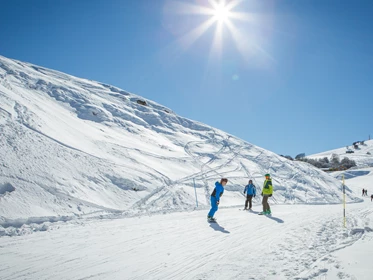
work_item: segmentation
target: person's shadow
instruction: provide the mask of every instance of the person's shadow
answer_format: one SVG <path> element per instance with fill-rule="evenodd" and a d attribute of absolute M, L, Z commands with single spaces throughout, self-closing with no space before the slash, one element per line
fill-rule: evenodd
<path fill-rule="evenodd" d="M 283 220 L 279 218 L 274 217 L 267 215 L 265 216 L 268 217 L 268 218 L 273 220 L 279 223 L 284 223 L 284 220 Z"/>
<path fill-rule="evenodd" d="M 214 229 L 216 231 L 221 231 L 223 233 L 229 233 L 227 234 L 231 233 L 228 231 L 223 227 L 222 227 L 217 223 L 210 223 L 210 227 Z"/>

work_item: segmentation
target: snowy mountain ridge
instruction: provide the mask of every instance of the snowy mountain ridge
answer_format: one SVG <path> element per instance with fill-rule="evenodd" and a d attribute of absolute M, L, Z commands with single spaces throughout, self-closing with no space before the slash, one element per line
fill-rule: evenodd
<path fill-rule="evenodd" d="M 318 159 L 326 157 L 329 159 L 331 158 L 332 154 L 337 154 L 341 161 L 345 157 L 349 158 L 350 160 L 354 160 L 358 166 L 355 168 L 373 167 L 373 140 L 367 140 L 365 141 L 356 141 L 347 146 L 343 148 L 339 148 L 328 151 L 307 156 L 307 158 Z"/>
<path fill-rule="evenodd" d="M 260 193 L 264 173 L 271 173 L 275 190 L 274 201 L 280 204 L 306 203 L 311 204 L 341 203 L 340 181 L 306 163 L 294 162 L 207 125 L 178 116 L 170 109 L 152 101 L 112 86 L 71 76 L 63 73 L 0 56 L 0 154 L 2 161 L 0 165 L 0 222 L 3 227 L 25 223 L 62 220 L 106 214 L 125 215 L 174 210 L 194 210 L 198 202 L 198 208 L 207 208 L 214 182 L 222 177 L 229 179 L 221 206 L 226 207 L 243 204 L 242 189 L 249 179 L 253 179 Z M 348 201 L 360 201 L 348 188 Z"/>

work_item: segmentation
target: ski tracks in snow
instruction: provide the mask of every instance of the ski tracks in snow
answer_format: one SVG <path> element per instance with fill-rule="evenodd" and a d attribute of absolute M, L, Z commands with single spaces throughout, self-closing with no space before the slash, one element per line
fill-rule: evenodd
<path fill-rule="evenodd" d="M 318 279 L 325 276 L 331 266 L 338 271 L 340 279 L 354 279 L 345 270 L 334 253 L 345 248 L 353 245 L 358 241 L 372 236 L 370 218 L 373 211 L 355 204 L 349 213 L 347 229 L 343 228 L 340 205 L 278 205 L 273 207 L 274 217 L 260 216 L 252 213 L 235 209 L 220 209 L 218 213 L 218 224 L 212 225 L 206 222 L 204 213 L 199 211 L 99 221 L 87 221 L 83 224 L 68 223 L 59 229 L 20 237 L 0 238 L 0 257 L 3 261 L 0 278 L 5 280 L 22 279 L 150 279 L 243 279 L 269 280 L 288 279 L 307 280 Z M 14 265 L 22 262 L 22 266 Z"/>
<path fill-rule="evenodd" d="M 199 180 L 203 181 L 206 204 L 209 205 L 211 191 L 209 185 L 210 184 L 209 180 L 222 176 L 220 170 L 230 164 L 239 154 L 234 150 L 232 150 L 227 141 L 229 138 L 217 141 L 215 132 L 213 138 L 205 141 L 192 141 L 187 143 L 184 147 L 185 153 L 190 156 L 191 160 L 199 167 L 200 171 L 172 181 L 168 179 L 163 185 L 154 190 L 146 196 L 141 199 L 133 205 L 134 209 L 151 204 L 153 209 L 157 209 L 161 205 L 165 203 L 172 198 L 172 201 L 177 203 L 178 199 L 177 195 L 172 191 L 172 187 L 176 185 L 186 183 L 186 182 L 191 183 L 193 179 Z M 199 150 L 204 145 L 212 144 L 210 143 L 222 145 L 218 151 L 208 153 L 206 150 L 206 156 L 212 156 L 207 162 L 202 161 L 200 153 L 195 153 L 191 147 L 200 145 Z M 232 156 L 221 164 L 214 167 L 209 166 L 222 154 L 224 154 L 228 146 L 229 150 L 228 155 L 234 154 Z"/>
<path fill-rule="evenodd" d="M 303 280 L 320 279 L 320 277 L 325 277 L 328 271 L 331 266 L 335 269 L 340 271 L 338 275 L 340 279 L 349 278 L 347 279 L 355 279 L 344 271 L 339 261 L 334 257 L 333 253 L 344 249 L 355 244 L 356 242 L 365 237 L 365 234 L 369 233 L 373 230 L 368 226 L 370 221 L 368 216 L 373 213 L 373 209 L 367 210 L 358 209 L 360 210 L 353 210 L 348 217 L 346 227 L 343 226 L 343 220 L 340 214 L 329 215 L 327 213 L 305 225 L 304 228 L 305 234 L 287 241 L 290 242 L 298 242 L 299 251 L 302 252 L 297 259 L 287 263 L 290 265 L 286 275 L 294 277 L 291 279 Z M 291 274 L 297 269 L 290 266 L 297 262 L 306 269 L 301 272 L 293 275 Z M 313 229 L 317 229 L 316 234 L 314 234 Z"/>

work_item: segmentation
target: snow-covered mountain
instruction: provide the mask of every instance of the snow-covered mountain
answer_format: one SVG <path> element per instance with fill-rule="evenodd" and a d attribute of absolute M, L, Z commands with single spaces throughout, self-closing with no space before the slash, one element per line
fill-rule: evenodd
<path fill-rule="evenodd" d="M 309 158 L 317 159 L 326 157 L 330 159 L 332 154 L 336 154 L 342 160 L 345 156 L 352 160 L 356 162 L 358 168 L 369 167 L 373 167 L 373 140 L 369 140 L 361 141 L 360 140 L 345 146 L 345 147 L 336 149 L 320 153 L 307 156 Z"/>
<path fill-rule="evenodd" d="M 177 115 L 172 110 L 154 102 L 112 86 L 76 77 L 30 64 L 0 57 L 0 213 L 2 226 L 33 222 L 67 220 L 77 217 L 107 214 L 128 215 L 152 211 L 163 211 L 195 208 L 197 199 L 199 208 L 207 207 L 214 182 L 226 176 L 229 180 L 221 207 L 242 204 L 242 191 L 249 178 L 253 179 L 260 192 L 265 173 L 271 173 L 275 190 L 274 201 L 278 203 L 337 203 L 341 202 L 340 181 L 306 163 L 290 161 L 273 153 L 212 127 Z M 359 200 L 348 189 L 348 200 Z"/>
<path fill-rule="evenodd" d="M 361 188 L 368 189 L 369 196 L 373 191 L 370 185 L 373 174 L 373 167 L 344 171 L 347 187 L 347 201 L 357 203 L 329 205 L 341 202 L 341 172 L 325 173 L 304 162 L 291 161 L 212 127 L 178 116 L 168 108 L 112 86 L 86 80 L 0 56 L 0 239 L 1 279 L 254 279 L 262 280 L 276 279 L 370 279 L 372 272 L 369 263 L 373 250 L 373 211 L 370 197 L 361 196 Z M 272 173 L 275 193 L 270 200 L 272 216 L 256 215 L 261 209 L 259 196 L 254 203 L 253 211 L 238 211 L 233 205 L 243 206 L 242 190 L 248 179 L 252 178 L 260 190 L 266 172 Z M 229 179 L 217 216 L 219 223 L 206 224 L 208 201 L 214 182 L 224 176 Z M 197 196 L 199 211 L 174 211 L 195 209 Z M 165 215 L 150 214 L 169 212 L 176 212 Z"/>

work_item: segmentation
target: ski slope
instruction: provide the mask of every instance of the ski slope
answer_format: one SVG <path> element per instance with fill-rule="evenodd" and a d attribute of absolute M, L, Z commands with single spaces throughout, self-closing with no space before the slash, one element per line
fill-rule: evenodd
<path fill-rule="evenodd" d="M 215 181 L 224 176 L 230 179 L 224 195 L 228 207 L 241 203 L 243 186 L 252 178 L 260 193 L 265 173 L 271 173 L 276 190 L 276 203 L 295 204 L 300 203 L 317 204 L 340 203 L 340 182 L 331 176 L 305 163 L 290 161 L 273 153 L 207 125 L 179 116 L 170 109 L 154 102 L 110 85 L 79 78 L 31 64 L 0 57 L 0 127 L 2 135 L 0 139 L 0 156 L 2 160 L 0 167 L 0 226 L 11 231 L 37 224 L 41 230 L 51 223 L 95 216 L 130 216 L 140 214 L 192 210 L 197 206 L 208 208 L 210 194 Z M 348 201 L 360 201 L 348 188 Z"/>
<path fill-rule="evenodd" d="M 372 273 L 367 256 L 372 254 L 373 243 L 372 204 L 369 199 L 360 197 L 362 186 L 371 194 L 372 168 L 346 172 L 347 227 L 343 228 L 342 215 L 341 173 L 327 174 L 304 162 L 290 161 L 273 153 L 207 125 L 179 116 L 170 109 L 154 102 L 112 86 L 79 78 L 34 65 L 0 57 L 0 212 L 0 279 L 238 279 L 369 279 Z M 259 194 L 254 201 L 254 212 L 238 211 L 244 205 L 243 186 L 252 178 L 260 193 L 266 172 L 272 173 L 275 193 L 270 200 L 273 217 L 255 215 L 261 210 Z M 206 219 L 213 184 L 223 176 L 229 179 L 217 216 L 219 224 L 207 224 Z"/>
<path fill-rule="evenodd" d="M 272 205 L 273 216 L 269 217 L 257 215 L 261 205 L 253 205 L 254 212 L 240 211 L 236 208 L 224 208 L 224 197 L 222 197 L 222 208 L 217 212 L 218 224 L 210 224 L 206 222 L 206 210 L 153 215 L 128 218 L 68 222 L 64 225 L 54 226 L 47 231 L 21 236 L 0 238 L 2 268 L 0 272 L 0 278 L 5 280 L 18 279 L 238 279 L 350 279 L 369 280 L 373 271 L 370 263 L 373 252 L 373 202 L 365 198 L 364 203 L 347 204 L 347 227 L 343 228 L 342 205 Z M 362 182 L 371 182 L 372 168 L 369 176 L 364 175 L 356 182 L 356 178 L 347 180 L 348 184 L 358 191 Z M 369 194 L 373 191 L 370 187 Z"/>
<path fill-rule="evenodd" d="M 333 154 L 338 155 L 341 161 L 345 157 L 355 161 L 358 167 L 358 168 L 367 167 L 373 167 L 373 140 L 367 140 L 362 144 L 358 144 L 357 149 L 351 143 L 345 147 L 332 150 L 320 153 L 307 156 L 307 158 L 311 158 L 316 159 L 327 157 L 329 160 Z M 352 151 L 355 153 L 346 153 L 346 151 Z"/>

